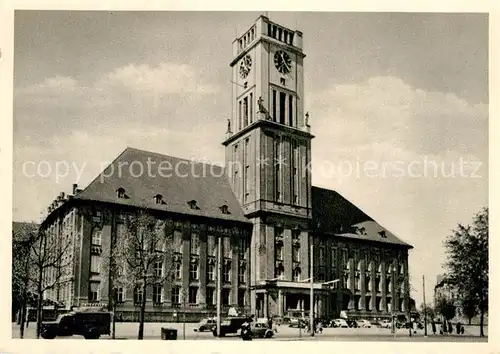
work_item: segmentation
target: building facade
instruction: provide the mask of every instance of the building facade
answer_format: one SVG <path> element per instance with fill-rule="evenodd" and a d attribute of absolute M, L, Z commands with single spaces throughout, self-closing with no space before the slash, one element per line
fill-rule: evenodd
<path fill-rule="evenodd" d="M 233 42 L 232 77 L 232 114 L 223 143 L 226 153 L 226 167 L 220 171 L 214 166 L 128 148 L 93 182 L 83 190 L 74 189 L 70 197 L 60 196 L 55 200 L 43 225 L 54 236 L 71 240 L 72 270 L 49 295 L 73 306 L 86 302 L 108 302 L 113 281 L 99 269 L 99 259 L 110 254 L 124 214 L 144 207 L 154 212 L 158 219 L 175 222 L 179 249 L 169 261 L 178 264 L 174 279 L 141 294 L 132 288 L 119 289 L 120 311 L 128 318 L 136 314 L 137 300 L 146 295 L 150 319 L 164 320 L 176 315 L 179 307 L 196 317 L 214 310 L 215 300 L 214 268 L 217 264 L 214 245 L 220 237 L 223 247 L 220 261 L 223 269 L 222 303 L 259 316 L 285 316 L 291 313 L 310 310 L 308 277 L 313 276 L 315 289 L 314 312 L 317 317 L 334 317 L 344 311 L 355 317 L 383 317 L 395 312 L 406 313 L 409 301 L 408 251 L 412 247 L 381 226 L 337 192 L 312 186 L 311 165 L 311 130 L 308 113 L 304 113 L 304 58 L 301 32 L 288 29 L 261 15 L 252 26 Z M 148 176 L 134 179 L 129 171 L 118 178 L 112 174 L 120 164 L 140 161 L 145 164 L 151 159 L 160 164 L 166 161 L 172 166 L 189 165 L 199 172 L 209 169 L 213 173 L 192 173 L 171 175 L 167 178 Z M 323 283 L 335 281 L 331 287 Z"/>

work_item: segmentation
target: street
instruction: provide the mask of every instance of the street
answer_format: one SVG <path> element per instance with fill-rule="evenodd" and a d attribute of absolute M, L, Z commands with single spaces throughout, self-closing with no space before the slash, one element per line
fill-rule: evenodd
<path fill-rule="evenodd" d="M 391 334 L 390 329 L 376 328 L 325 328 L 322 334 L 317 333 L 313 338 L 303 330 L 286 326 L 277 326 L 278 331 L 273 339 L 254 339 L 267 341 L 271 340 L 290 341 L 296 340 L 343 341 L 384 341 L 449 342 L 459 341 L 460 342 L 474 342 L 479 341 L 484 342 L 488 341 L 487 332 L 488 328 L 485 326 L 485 331 L 486 337 L 479 337 L 479 326 L 465 326 L 465 335 L 433 335 L 429 325 L 428 336 L 424 337 L 424 331 L 420 330 L 415 334 L 410 337 L 408 330 L 402 329 L 397 330 L 396 334 Z M 185 323 L 185 337 L 183 334 L 183 323 L 145 323 L 144 340 L 161 340 L 161 327 L 177 329 L 178 333 L 178 340 L 228 340 L 242 340 L 237 336 L 228 336 L 220 339 L 213 336 L 211 332 L 204 332 L 200 333 L 193 330 L 198 326 L 194 323 Z M 124 340 L 137 339 L 138 323 L 116 323 L 116 339 Z M 25 338 L 30 339 L 36 338 L 35 330 L 36 326 L 34 323 L 30 323 L 30 327 L 25 330 Z M 12 323 L 12 338 L 19 338 L 19 326 Z M 80 336 L 73 336 L 71 337 L 63 337 L 57 339 L 84 339 Z M 104 336 L 100 338 L 104 340 L 112 338 L 109 336 Z"/>

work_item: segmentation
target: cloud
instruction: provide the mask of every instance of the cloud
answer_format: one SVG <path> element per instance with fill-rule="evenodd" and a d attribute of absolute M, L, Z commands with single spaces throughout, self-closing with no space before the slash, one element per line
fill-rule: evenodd
<path fill-rule="evenodd" d="M 410 253 L 410 270 L 413 282 L 418 285 L 422 274 L 426 275 L 428 288 L 434 286 L 435 275 L 441 272 L 445 258 L 443 240 L 457 224 L 469 222 L 472 215 L 488 204 L 488 106 L 484 104 L 472 104 L 451 93 L 426 91 L 412 87 L 399 78 L 391 77 L 375 77 L 359 83 L 339 84 L 312 95 L 312 130 L 316 136 L 313 140 L 313 184 L 337 190 L 387 228 L 415 247 Z M 420 301 L 422 292 L 418 288 L 414 294 Z"/>
<path fill-rule="evenodd" d="M 354 84 L 339 84 L 319 93 L 315 93 L 312 107 L 314 107 L 314 129 L 321 132 L 325 127 L 330 139 L 354 146 L 375 142 L 391 141 L 393 144 L 418 153 L 440 154 L 447 150 L 452 150 L 474 154 L 473 148 L 479 147 L 482 151 L 482 158 L 487 149 L 488 127 L 488 104 L 471 104 L 452 93 L 425 91 L 413 88 L 399 78 L 391 77 L 373 77 L 366 81 Z M 350 139 L 345 139 L 347 134 Z"/>

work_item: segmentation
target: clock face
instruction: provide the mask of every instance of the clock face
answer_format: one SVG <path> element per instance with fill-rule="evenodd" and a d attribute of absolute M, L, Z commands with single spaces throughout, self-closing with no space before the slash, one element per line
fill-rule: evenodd
<path fill-rule="evenodd" d="M 241 60 L 240 64 L 240 68 L 239 70 L 241 78 L 243 79 L 247 77 L 251 69 L 252 64 L 252 60 L 250 56 L 251 55 L 247 55 Z"/>
<path fill-rule="evenodd" d="M 287 74 L 291 71 L 292 61 L 289 55 L 284 51 L 280 50 L 275 53 L 274 58 L 274 62 L 277 69 L 281 74 Z"/>

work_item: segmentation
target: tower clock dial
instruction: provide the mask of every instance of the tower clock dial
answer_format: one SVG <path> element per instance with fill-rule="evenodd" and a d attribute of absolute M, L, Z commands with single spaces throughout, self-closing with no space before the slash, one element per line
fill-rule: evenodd
<path fill-rule="evenodd" d="M 282 74 L 286 74 L 290 73 L 292 64 L 292 61 L 290 57 L 287 52 L 280 50 L 275 53 L 274 58 L 275 67 L 276 67 L 278 71 Z"/>
<path fill-rule="evenodd" d="M 240 73 L 240 77 L 243 79 L 247 77 L 251 69 L 252 64 L 252 60 L 250 56 L 251 55 L 246 55 L 241 61 L 240 63 L 240 67 L 239 71 Z"/>

